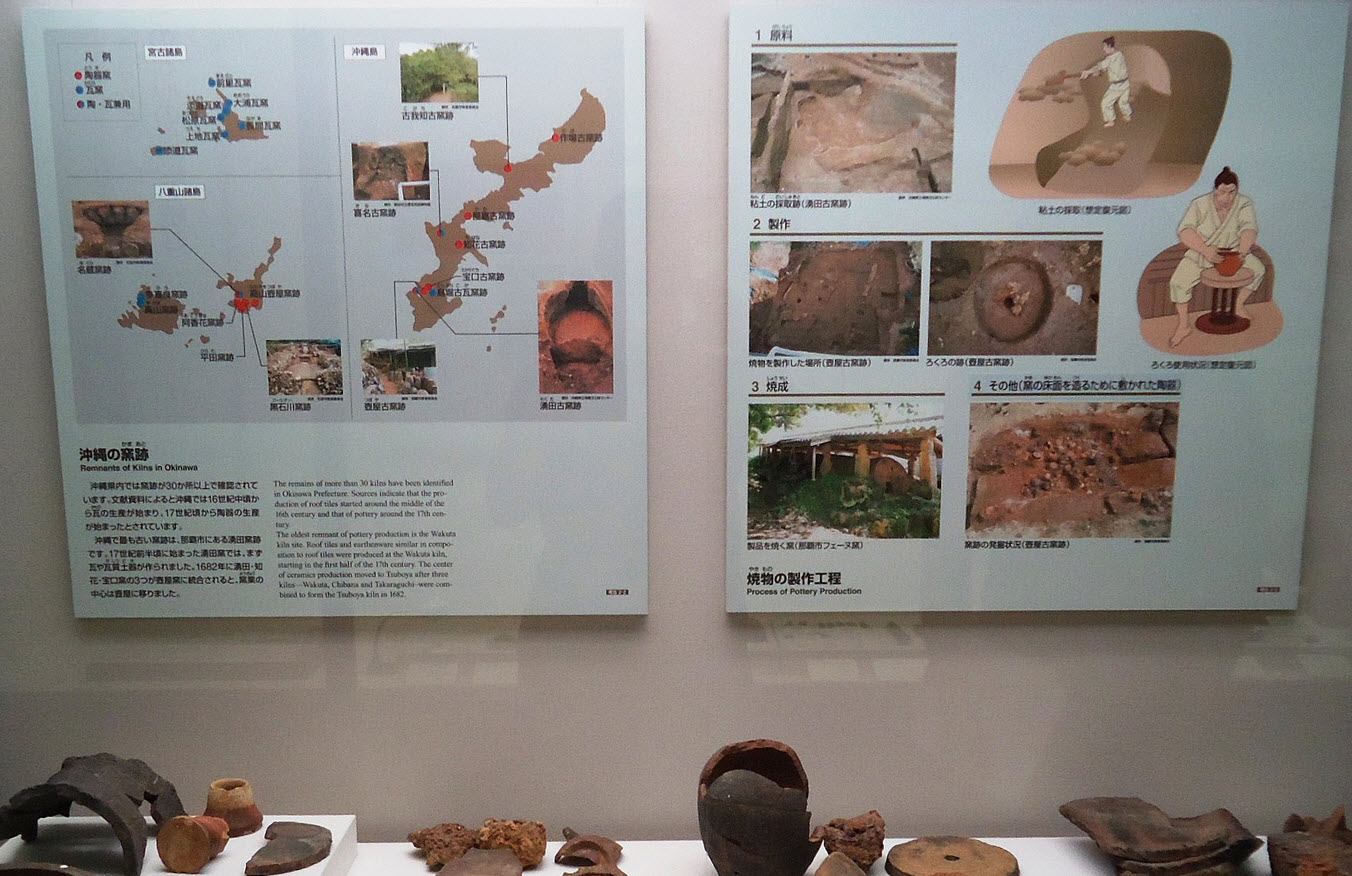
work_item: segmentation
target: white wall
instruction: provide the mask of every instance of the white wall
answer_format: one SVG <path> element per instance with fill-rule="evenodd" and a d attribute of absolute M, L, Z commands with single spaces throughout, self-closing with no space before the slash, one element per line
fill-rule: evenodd
<path fill-rule="evenodd" d="M 764 735 L 794 744 L 812 780 L 811 807 L 820 820 L 879 808 L 894 835 L 949 833 L 995 836 L 1077 833 L 1055 810 L 1065 800 L 1088 794 L 1141 795 L 1182 816 L 1225 805 L 1257 833 L 1275 831 L 1292 810 L 1323 816 L 1352 795 L 1352 585 L 1348 580 L 1352 343 L 1352 252 L 1335 245 L 1330 266 L 1300 610 L 1293 613 L 996 615 L 728 616 L 723 610 L 726 167 L 726 1 L 647 0 L 648 48 L 651 607 L 647 619 L 492 619 L 76 621 L 72 616 L 19 20 L 19 3 L 0 3 L 0 447 L 0 593 L 0 800 L 47 777 L 65 756 L 103 750 L 142 758 L 176 784 L 190 807 L 201 807 L 210 780 L 235 774 L 253 779 L 261 806 L 272 813 L 356 813 L 363 841 L 401 840 L 410 829 L 449 819 L 475 824 L 489 816 L 541 818 L 556 840 L 563 825 L 630 838 L 694 838 L 696 778 L 705 758 L 727 741 Z M 1345 99 L 1332 240 L 1352 239 L 1352 114 Z M 1264 514 L 1260 495 L 1237 513 Z"/>

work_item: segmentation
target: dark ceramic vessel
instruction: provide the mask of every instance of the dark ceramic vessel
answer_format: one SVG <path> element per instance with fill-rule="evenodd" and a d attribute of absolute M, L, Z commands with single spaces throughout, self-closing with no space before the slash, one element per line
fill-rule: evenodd
<path fill-rule="evenodd" d="M 821 842 L 809 840 L 811 815 L 807 808 L 808 782 L 800 760 L 791 747 L 775 740 L 758 739 L 730 744 L 716 752 L 701 771 L 698 792 L 698 817 L 702 842 L 719 876 L 802 876 L 818 850 Z"/>

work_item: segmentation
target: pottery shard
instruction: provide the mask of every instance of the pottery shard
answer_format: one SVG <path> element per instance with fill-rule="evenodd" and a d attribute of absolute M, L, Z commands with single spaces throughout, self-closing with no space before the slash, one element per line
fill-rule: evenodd
<path fill-rule="evenodd" d="M 322 826 L 307 823 L 287 821 L 277 821 L 269 825 L 264 835 L 266 842 L 247 863 L 244 871 L 246 876 L 272 876 L 304 868 L 319 862 L 329 855 L 332 845 L 332 836 L 330 831 Z"/>
<path fill-rule="evenodd" d="M 1268 852 L 1273 876 L 1352 876 L 1352 845 L 1331 836 L 1297 832 L 1274 834 L 1268 837 Z"/>
<path fill-rule="evenodd" d="M 815 829 L 811 835 L 812 840 L 822 839 L 828 853 L 843 853 L 866 871 L 882 855 L 885 826 L 884 820 L 877 810 L 871 811 L 848 819 L 835 819 Z"/>
<path fill-rule="evenodd" d="M 414 831 L 408 834 L 407 840 L 426 855 L 429 869 L 438 870 L 451 861 L 458 859 L 475 846 L 480 832 L 458 823 L 443 823 L 434 826 Z"/>
<path fill-rule="evenodd" d="M 841 852 L 831 852 L 816 871 L 814 876 L 866 876 L 866 868 L 862 869 L 852 858 Z"/>
<path fill-rule="evenodd" d="M 1099 797 L 1078 799 L 1061 805 L 1060 812 L 1089 835 L 1104 853 L 1113 859 L 1121 873 L 1219 874 L 1230 872 L 1262 844 L 1227 810 L 1221 809 L 1191 818 L 1171 818 L 1160 809 L 1138 798 Z"/>
<path fill-rule="evenodd" d="M 581 835 L 566 826 L 563 830 L 565 841 L 554 857 L 554 863 L 580 867 L 579 869 L 564 876 L 626 876 L 617 864 L 622 852 L 622 848 L 619 843 L 607 837 L 596 835 Z"/>
<path fill-rule="evenodd" d="M 447 865 L 441 872 L 445 876 L 521 876 L 523 869 L 522 863 L 510 848 L 478 849 L 469 849 L 461 857 Z"/>
<path fill-rule="evenodd" d="M 886 871 L 893 876 L 1017 876 L 1019 870 L 1016 858 L 1005 849 L 975 839 L 953 836 L 930 836 L 897 845 L 889 851 L 885 866 Z"/>
<path fill-rule="evenodd" d="M 534 821 L 487 819 L 478 833 L 476 846 L 481 849 L 510 849 L 525 869 L 536 866 L 543 860 L 546 843 L 546 830 L 542 822 Z"/>

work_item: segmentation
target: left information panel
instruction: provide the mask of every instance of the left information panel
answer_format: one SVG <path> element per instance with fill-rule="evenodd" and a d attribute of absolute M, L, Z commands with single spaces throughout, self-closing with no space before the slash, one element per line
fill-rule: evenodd
<path fill-rule="evenodd" d="M 647 478 L 643 22 L 640 8 L 440 8 L 415 10 L 25 10 L 24 35 L 75 612 L 80 617 L 477 614 L 640 614 L 647 608 Z"/>

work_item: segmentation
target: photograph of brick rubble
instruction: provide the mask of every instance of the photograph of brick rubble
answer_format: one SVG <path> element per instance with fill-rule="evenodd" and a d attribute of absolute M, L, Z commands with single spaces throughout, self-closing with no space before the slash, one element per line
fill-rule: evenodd
<path fill-rule="evenodd" d="M 1058 403 L 1023 402 L 1017 403 L 975 403 L 971 408 L 967 514 L 968 533 L 1015 538 L 1168 538 L 1171 530 L 1179 408 L 1177 402 L 1112 402 Z"/>
<path fill-rule="evenodd" d="M 748 539 L 773 539 L 938 538 L 944 426 L 941 403 L 928 399 L 889 403 L 795 404 L 748 405 Z"/>
<path fill-rule="evenodd" d="M 1096 355 L 1097 347 L 1102 242 L 1098 240 L 953 240 L 932 243 L 930 265 L 928 355 Z"/>
<path fill-rule="evenodd" d="M 842 52 L 820 53 L 753 54 L 751 74 L 751 191 L 759 193 L 916 192 L 952 192 L 956 54 L 952 52 Z"/>
<path fill-rule="evenodd" d="M 436 345 L 429 343 L 411 342 L 405 339 L 364 339 L 361 344 L 362 358 L 362 390 L 365 395 L 407 395 L 434 396 L 438 393 L 436 355 Z"/>
<path fill-rule="evenodd" d="M 751 251 L 749 351 L 753 354 L 804 352 L 833 355 L 886 356 L 917 356 L 919 343 L 921 246 L 918 242 L 892 241 L 884 242 L 752 242 Z"/>
<path fill-rule="evenodd" d="M 340 340 L 267 340 L 266 345 L 269 394 L 275 396 L 339 396 L 343 394 L 343 365 Z"/>
<path fill-rule="evenodd" d="M 539 391 L 543 394 L 612 394 L 614 390 L 613 283 L 608 280 L 542 282 L 538 298 Z"/>
<path fill-rule="evenodd" d="M 1098 31 L 1073 34 L 1047 45 L 1032 59 L 1020 80 L 1012 87 L 1009 103 L 992 147 L 989 173 L 992 183 L 1007 195 L 1022 198 L 1102 196 L 1123 197 L 1160 197 L 1182 192 L 1198 181 L 1227 105 L 1232 61 L 1228 45 L 1217 34 L 1200 31 Z"/>

